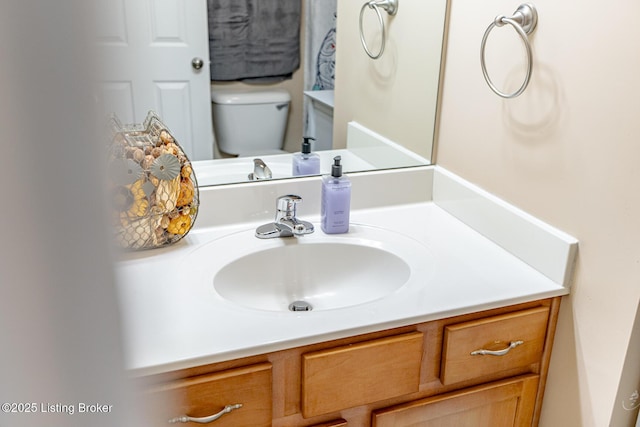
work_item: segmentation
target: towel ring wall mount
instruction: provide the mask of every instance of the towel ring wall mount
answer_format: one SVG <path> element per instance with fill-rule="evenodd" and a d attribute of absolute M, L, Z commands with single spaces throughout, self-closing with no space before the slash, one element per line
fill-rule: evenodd
<path fill-rule="evenodd" d="M 525 3 L 520 5 L 513 15 L 509 17 L 502 15 L 497 16 L 487 29 L 484 34 L 481 45 L 481 67 L 485 80 L 493 92 L 502 97 L 507 99 L 514 98 L 522 94 L 528 85 L 531 77 L 533 65 L 532 53 L 528 35 L 532 33 L 536 28 L 538 20 L 538 16 L 537 11 L 534 5 L 530 3 Z M 491 30 L 496 27 L 501 27 L 507 24 L 511 25 L 521 38 L 525 46 L 528 64 L 525 79 L 523 83 L 518 90 L 510 94 L 503 93 L 492 82 L 488 74 L 485 61 L 485 51 L 487 39 Z"/>
<path fill-rule="evenodd" d="M 360 41 L 367 55 L 372 59 L 377 59 L 381 57 L 384 51 L 385 46 L 386 32 L 385 24 L 380 9 L 385 10 L 390 16 L 394 16 L 397 12 L 398 6 L 398 0 L 371 0 L 363 5 L 360 11 L 359 20 Z M 382 38 L 380 48 L 377 54 L 373 54 L 368 47 L 364 36 L 363 25 L 363 17 L 364 13 L 367 8 L 373 9 L 376 14 L 381 28 Z"/>

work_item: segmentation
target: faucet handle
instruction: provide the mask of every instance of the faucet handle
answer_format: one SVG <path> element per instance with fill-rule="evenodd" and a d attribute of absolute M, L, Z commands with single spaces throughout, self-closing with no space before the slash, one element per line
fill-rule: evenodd
<path fill-rule="evenodd" d="M 256 237 L 263 239 L 278 237 L 283 237 L 298 236 L 313 233 L 314 227 L 312 223 L 300 220 L 296 218 L 296 205 L 303 200 L 300 196 L 291 194 L 278 197 L 277 202 L 277 208 L 275 220 L 273 223 L 264 224 L 256 229 Z"/>
<path fill-rule="evenodd" d="M 277 217 L 296 217 L 296 205 L 303 200 L 300 196 L 291 194 L 282 196 L 277 199 L 277 210 L 278 212 Z"/>
<path fill-rule="evenodd" d="M 254 171 L 248 175 L 248 179 L 252 181 L 267 180 L 272 179 L 272 173 L 268 166 L 260 158 L 256 158 L 253 160 L 254 164 Z"/>

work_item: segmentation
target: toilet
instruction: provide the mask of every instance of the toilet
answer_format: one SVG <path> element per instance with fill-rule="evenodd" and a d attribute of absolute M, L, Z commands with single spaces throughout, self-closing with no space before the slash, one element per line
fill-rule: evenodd
<path fill-rule="evenodd" d="M 279 89 L 250 91 L 218 89 L 212 92 L 212 109 L 215 140 L 219 150 L 224 153 L 241 157 L 249 156 L 284 153 L 283 146 L 291 97 L 287 90 Z"/>

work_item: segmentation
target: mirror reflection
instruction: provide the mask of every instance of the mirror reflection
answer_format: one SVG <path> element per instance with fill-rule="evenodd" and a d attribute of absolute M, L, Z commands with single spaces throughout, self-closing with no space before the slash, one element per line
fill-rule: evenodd
<path fill-rule="evenodd" d="M 126 123 L 141 122 L 149 110 L 155 110 L 171 130 L 193 163 L 200 186 L 292 177 L 293 154 L 302 151 L 303 136 L 310 136 L 310 152 L 318 155 L 321 175 L 329 172 L 334 155 L 342 156 L 345 172 L 412 166 L 430 163 L 436 124 L 439 81 L 448 0 L 400 0 L 395 16 L 383 15 L 385 30 L 385 52 L 377 61 L 368 57 L 361 44 L 359 15 L 364 2 L 329 0 L 272 0 L 245 0 L 241 1 L 203 0 L 190 1 L 124 0 L 120 2 L 102 0 L 101 44 L 107 53 L 102 101 L 105 111 L 114 112 Z M 369 46 L 378 46 L 382 37 L 379 18 L 373 10 L 364 10 L 361 34 Z M 258 29 L 251 29 L 250 22 L 257 14 Z"/>

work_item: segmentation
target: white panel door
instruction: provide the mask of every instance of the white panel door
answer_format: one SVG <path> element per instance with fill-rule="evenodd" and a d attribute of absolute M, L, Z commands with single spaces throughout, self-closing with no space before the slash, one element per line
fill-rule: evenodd
<path fill-rule="evenodd" d="M 101 48 L 102 89 L 101 98 L 102 110 L 106 113 L 115 112 L 123 123 L 141 123 L 150 109 L 156 111 L 180 143 L 191 160 L 213 159 L 213 133 L 211 112 L 207 6 L 206 0 L 100 0 L 99 40 Z M 194 59 L 203 61 L 200 69 L 193 65 Z"/>

